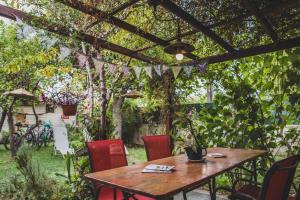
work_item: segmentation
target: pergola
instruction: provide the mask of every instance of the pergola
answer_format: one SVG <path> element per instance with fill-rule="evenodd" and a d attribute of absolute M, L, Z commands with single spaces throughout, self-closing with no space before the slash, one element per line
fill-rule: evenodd
<path fill-rule="evenodd" d="M 231 60 L 257 55 L 300 46 L 300 38 L 297 34 L 292 37 L 283 34 L 293 30 L 298 34 L 297 29 L 300 25 L 299 10 L 300 12 L 300 2 L 297 0 L 272 0 L 254 1 L 245 0 L 233 1 L 229 0 L 226 5 L 230 8 L 221 12 L 222 19 L 211 21 L 213 22 L 203 22 L 199 19 L 202 15 L 196 16 L 190 12 L 197 13 L 202 11 L 208 3 L 205 1 L 187 1 L 191 6 L 184 9 L 179 5 L 180 1 L 162 0 L 150 0 L 141 4 L 143 4 L 164 9 L 163 12 L 167 12 L 181 21 L 188 27 L 188 31 L 179 34 L 180 38 L 191 37 L 198 37 L 197 34 L 201 33 L 223 49 L 223 53 L 219 54 L 202 57 L 191 52 L 184 54 L 190 60 L 180 63 L 183 65 L 200 63 L 205 61 L 211 64 Z M 132 34 L 137 35 L 152 43 L 151 45 L 140 49 L 130 49 L 117 44 L 112 43 L 85 31 L 73 30 L 64 25 L 51 23 L 40 17 L 34 16 L 19 10 L 14 9 L 0 4 L 0 14 L 1 16 L 15 20 L 16 16 L 29 23 L 35 22 L 33 25 L 57 34 L 65 36 L 69 36 L 76 31 L 76 38 L 92 45 L 96 48 L 103 48 L 147 63 L 156 64 L 169 64 L 162 60 L 145 55 L 143 52 L 152 48 L 159 47 L 164 48 L 177 39 L 177 37 L 161 38 L 152 33 L 147 32 L 141 28 L 118 18 L 116 15 L 137 3 L 142 3 L 138 0 L 130 0 L 114 8 L 110 11 L 103 11 L 96 7 L 78 0 L 55 0 L 61 3 L 85 14 L 91 16 L 96 20 L 88 26 L 92 27 L 102 22 L 108 23 L 114 26 L 125 30 Z M 223 27 L 238 26 L 248 21 L 253 18 L 257 23 L 253 24 L 243 25 L 247 27 L 258 26 L 258 31 L 263 33 L 257 37 L 264 37 L 264 43 L 257 46 L 253 45 L 246 48 L 234 45 L 222 35 L 221 31 L 217 31 L 218 28 Z M 192 6 L 196 6 L 194 10 L 190 10 Z M 243 34 L 249 34 L 246 29 Z M 219 1 L 210 1 L 215 3 Z"/>

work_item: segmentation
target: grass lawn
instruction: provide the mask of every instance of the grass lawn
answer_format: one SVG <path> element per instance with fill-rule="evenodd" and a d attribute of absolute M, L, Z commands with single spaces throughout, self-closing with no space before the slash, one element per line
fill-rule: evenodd
<path fill-rule="evenodd" d="M 47 175 L 56 179 L 57 180 L 64 180 L 64 178 L 54 174 L 57 173 L 67 175 L 66 164 L 65 160 L 63 158 L 60 154 L 54 155 L 53 147 L 52 146 L 48 147 L 43 147 L 38 151 L 33 149 L 29 151 L 33 154 L 33 159 L 38 161 L 41 169 L 46 172 Z M 1 180 L 6 180 L 10 177 L 15 176 L 18 172 L 15 163 L 10 156 L 10 152 L 4 149 L 3 145 L 0 145 L 0 178 L 0 182 L 3 182 Z M 129 165 L 146 161 L 146 154 L 144 148 L 138 147 L 132 147 L 127 149 L 129 153 L 128 158 L 128 163 Z"/>

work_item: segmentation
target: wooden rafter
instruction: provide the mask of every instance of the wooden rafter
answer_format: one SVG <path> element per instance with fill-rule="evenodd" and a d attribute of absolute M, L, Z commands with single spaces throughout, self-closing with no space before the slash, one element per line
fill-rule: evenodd
<path fill-rule="evenodd" d="M 216 63 L 243 58 L 257 55 L 267 53 L 278 51 L 291 48 L 300 47 L 300 37 L 296 37 L 296 38 L 279 41 L 275 43 L 253 47 L 246 49 L 239 50 L 235 52 L 222 54 L 220 55 L 211 56 L 199 59 L 200 60 L 184 63 L 188 65 L 200 63 L 206 61 L 211 64 Z"/>
<path fill-rule="evenodd" d="M 230 52 L 234 52 L 235 50 L 232 46 L 218 35 L 213 31 L 209 28 L 205 26 L 191 15 L 178 6 L 170 0 L 151 0 L 153 1 L 157 4 L 163 6 L 163 7 L 171 12 L 194 27 L 194 28 L 198 30 L 210 38 L 217 43 L 222 47 L 228 51 Z"/>
<path fill-rule="evenodd" d="M 253 1 L 252 3 L 248 0 L 241 0 L 242 4 L 250 11 L 262 25 L 264 28 L 266 32 L 271 38 L 274 42 L 278 41 L 278 37 L 272 26 L 267 19 L 267 18 L 264 17 L 261 11 L 254 5 L 253 6 Z"/>
<path fill-rule="evenodd" d="M 79 1 L 75 0 L 57 0 L 55 1 L 60 2 L 66 5 L 82 12 L 86 14 L 88 14 L 94 17 L 98 20 L 100 21 L 104 21 L 128 31 L 128 32 L 141 36 L 141 37 L 161 46 L 165 47 L 169 45 L 171 43 L 169 42 L 149 33 L 148 33 L 141 29 L 115 17 L 114 16 L 106 17 L 104 16 L 109 16 L 104 12 L 94 7 Z M 198 58 L 197 56 L 192 54 L 193 53 L 190 53 L 186 55 L 186 56 L 192 59 L 194 59 Z"/>
<path fill-rule="evenodd" d="M 2 16 L 16 21 L 16 16 L 32 25 L 45 30 L 64 36 L 68 37 L 74 33 L 77 31 L 71 31 L 70 28 L 58 24 L 50 23 L 43 19 L 38 17 L 32 16 L 26 13 L 6 6 L 0 4 L 0 16 Z M 78 32 L 76 35 L 76 39 L 86 42 L 92 45 L 96 48 L 103 48 L 115 52 L 149 63 L 162 63 L 162 62 L 153 58 L 144 55 L 139 53 L 134 52 L 134 51 L 112 43 L 85 33 L 83 32 Z"/>
<path fill-rule="evenodd" d="M 108 13 L 106 13 L 106 15 L 102 18 L 108 18 L 116 14 L 138 2 L 140 0 L 128 0 L 130 1 L 126 2 L 123 4 L 117 7 Z M 93 22 L 87 27 L 90 28 L 101 22 L 103 20 L 97 20 Z"/>
<path fill-rule="evenodd" d="M 133 5 L 139 1 L 140 0 L 130 0 L 121 5 L 115 8 L 111 11 L 109 12 L 109 16 L 112 16 Z"/>
<path fill-rule="evenodd" d="M 299 5 L 299 0 L 286 0 L 286 1 L 274 3 L 273 4 L 262 9 L 261 10 L 260 12 L 264 13 L 265 16 L 273 15 L 275 14 L 277 15 L 285 11 L 285 10 L 297 5 L 298 3 Z M 252 14 L 248 12 L 248 13 L 234 17 L 230 19 L 222 20 L 218 22 L 208 25 L 206 26 L 209 28 L 215 28 L 221 26 L 237 23 L 239 23 L 248 17 L 252 16 Z M 197 29 L 193 29 L 195 30 L 188 31 L 184 33 L 181 34 L 181 37 L 184 37 L 195 34 L 199 32 Z M 147 47 L 146 47 L 136 50 L 136 52 L 140 52 L 153 48 L 157 46 L 157 44 L 153 44 L 155 45 L 150 45 Z M 171 42 L 177 39 L 177 36 L 167 39 L 168 42 Z"/>

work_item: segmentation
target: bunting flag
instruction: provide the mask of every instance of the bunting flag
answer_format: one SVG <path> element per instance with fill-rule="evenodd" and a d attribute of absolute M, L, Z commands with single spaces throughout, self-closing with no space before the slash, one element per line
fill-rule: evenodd
<path fill-rule="evenodd" d="M 139 79 L 143 68 L 142 67 L 138 67 L 136 66 L 134 67 L 133 68 L 133 69 L 137 78 L 138 79 Z"/>
<path fill-rule="evenodd" d="M 193 67 L 194 66 L 184 66 L 183 68 L 187 76 L 190 77 Z"/>
<path fill-rule="evenodd" d="M 177 66 L 176 67 L 172 67 L 173 75 L 174 73 L 174 78 L 176 79 L 179 74 L 181 70 L 181 67 Z"/>
<path fill-rule="evenodd" d="M 71 49 L 69 49 L 69 48 L 64 46 L 60 46 L 60 56 L 59 54 L 58 58 L 61 62 L 63 60 L 71 54 Z"/>
<path fill-rule="evenodd" d="M 160 65 L 156 65 L 153 67 L 158 76 L 161 76 L 161 66 Z"/>
<path fill-rule="evenodd" d="M 29 25 L 25 24 L 23 26 L 23 35 L 25 39 L 29 39 L 30 40 L 34 38 L 37 34 L 37 33 L 33 27 Z"/>
<path fill-rule="evenodd" d="M 114 64 L 108 64 L 108 71 L 111 75 L 115 74 L 115 73 L 117 70 L 117 66 Z"/>
<path fill-rule="evenodd" d="M 88 56 L 85 55 L 80 53 L 76 53 L 76 56 L 77 62 L 80 68 L 82 68 L 86 65 L 89 64 L 88 61 Z"/>
<path fill-rule="evenodd" d="M 47 51 L 48 50 L 56 44 L 58 40 L 57 38 L 50 38 L 47 37 L 43 38 L 43 39 L 46 46 Z"/>
<path fill-rule="evenodd" d="M 151 79 L 152 77 L 152 67 L 150 66 L 146 66 L 148 67 L 144 67 L 146 73 Z"/>
<path fill-rule="evenodd" d="M 208 65 L 208 62 L 206 61 L 202 63 L 199 65 L 199 71 L 202 73 L 206 73 L 206 69 Z"/>
<path fill-rule="evenodd" d="M 104 63 L 104 62 L 95 58 L 92 58 L 96 71 L 97 76 L 99 73 L 100 75 L 101 68 L 103 67 Z"/>
<path fill-rule="evenodd" d="M 166 65 L 163 65 L 162 68 L 163 73 L 164 73 L 170 68 Z"/>
<path fill-rule="evenodd" d="M 122 65 L 122 71 L 127 78 L 130 74 L 129 68 L 125 65 Z"/>

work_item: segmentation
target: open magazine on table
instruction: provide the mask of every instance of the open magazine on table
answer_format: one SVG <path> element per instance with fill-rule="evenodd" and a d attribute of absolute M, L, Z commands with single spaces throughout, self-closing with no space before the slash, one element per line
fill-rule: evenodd
<path fill-rule="evenodd" d="M 175 166 L 163 165 L 149 164 L 151 165 L 148 165 L 144 168 L 142 172 L 145 173 L 171 173 L 175 170 Z"/>

